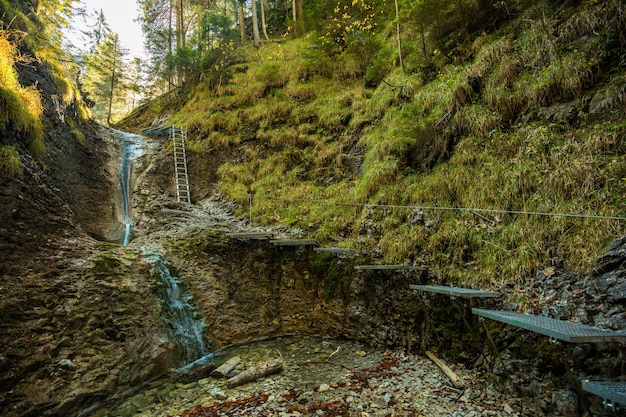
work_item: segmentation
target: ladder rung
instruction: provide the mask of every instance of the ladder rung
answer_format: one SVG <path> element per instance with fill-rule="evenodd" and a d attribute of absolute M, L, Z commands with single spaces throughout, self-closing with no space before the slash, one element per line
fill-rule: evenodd
<path fill-rule="evenodd" d="M 173 146 L 175 169 L 176 188 L 177 194 L 177 200 L 191 203 L 190 194 L 190 189 L 188 179 L 187 164 L 185 148 L 185 141 L 186 131 L 172 128 L 171 137 Z"/>

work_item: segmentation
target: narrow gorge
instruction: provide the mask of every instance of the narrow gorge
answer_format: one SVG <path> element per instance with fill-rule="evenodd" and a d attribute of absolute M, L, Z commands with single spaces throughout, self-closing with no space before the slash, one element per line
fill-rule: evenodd
<path fill-rule="evenodd" d="M 99 12 L 100 32 L 77 53 L 63 38 L 68 16 L 82 16 L 77 2 L 0 1 L 0 415 L 8 417 L 191 417 L 242 416 L 467 417 L 490 416 L 610 417 L 623 414 L 626 403 L 626 216 L 626 10 L 621 0 L 397 1 L 303 1 L 259 3 L 269 33 L 262 42 L 254 26 L 256 2 L 138 1 L 149 59 L 130 62 Z M 262 368 L 268 363 L 281 363 L 277 372 L 258 373 L 243 385 L 230 379 Z M 226 362 L 235 368 L 213 373 L 214 368 Z M 559 327 L 593 333 L 573 336 Z"/>

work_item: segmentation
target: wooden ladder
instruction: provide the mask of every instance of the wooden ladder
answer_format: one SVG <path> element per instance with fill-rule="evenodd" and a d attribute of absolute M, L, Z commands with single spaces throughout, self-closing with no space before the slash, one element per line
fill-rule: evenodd
<path fill-rule="evenodd" d="M 191 203 L 190 194 L 185 146 L 185 142 L 187 135 L 186 129 L 172 127 L 170 131 L 170 136 L 172 141 L 174 154 L 177 201 L 182 202 Z"/>

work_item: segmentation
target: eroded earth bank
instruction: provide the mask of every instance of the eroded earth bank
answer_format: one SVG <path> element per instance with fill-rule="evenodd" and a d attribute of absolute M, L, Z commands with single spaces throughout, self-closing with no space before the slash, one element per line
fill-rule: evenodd
<path fill-rule="evenodd" d="M 544 337 L 490 323 L 485 326 L 469 313 L 470 305 L 442 296 L 418 296 L 408 284 L 446 283 L 430 272 L 354 271 L 354 265 L 376 260 L 320 254 L 305 248 L 278 248 L 266 241 L 231 239 L 226 233 L 248 230 L 271 232 L 282 238 L 300 237 L 286 228 L 251 229 L 248 220 L 232 216 L 233 208 L 210 189 L 213 167 L 190 164 L 191 178 L 205 178 L 195 185 L 195 205 L 175 204 L 171 152 L 165 140 L 155 139 L 133 171 L 132 240 L 128 246 L 120 246 L 118 169 L 120 154 L 117 133 L 94 127 L 92 136 L 71 155 L 84 154 L 80 162 L 34 170 L 26 179 L 3 180 L 0 189 L 2 204 L 2 253 L 0 369 L 0 413 L 5 416 L 168 415 L 443 415 L 551 415 L 555 416 L 610 415 L 597 398 L 581 394 L 570 380 L 590 375 L 613 379 L 622 376 L 623 360 L 616 345 L 554 346 Z M 143 258 L 146 251 L 159 253 L 168 260 L 206 325 L 203 336 L 213 349 L 256 339 L 270 339 L 225 350 L 215 357 L 218 362 L 238 354 L 246 366 L 276 357 L 283 358 L 285 369 L 281 374 L 230 390 L 223 381 L 207 377 L 189 381 L 174 372 L 181 365 L 179 347 L 172 341 L 163 314 L 162 287 L 152 265 Z M 527 292 L 529 311 L 624 330 L 626 241 L 618 240 L 591 275 L 544 273 L 516 288 L 488 288 L 506 293 Z M 428 349 L 447 362 L 469 387 L 459 390 L 424 354 Z M 506 297 L 486 306 L 511 308 Z M 83 173 L 78 167 L 88 164 L 91 168 Z M 496 346 L 488 343 L 488 330 Z"/>

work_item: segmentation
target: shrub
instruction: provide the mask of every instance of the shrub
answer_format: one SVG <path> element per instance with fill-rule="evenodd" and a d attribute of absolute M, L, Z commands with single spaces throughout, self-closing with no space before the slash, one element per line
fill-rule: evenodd
<path fill-rule="evenodd" d="M 0 176 L 5 177 L 13 177 L 17 175 L 21 175 L 23 172 L 23 166 L 20 159 L 19 154 L 15 146 L 4 146 L 0 148 Z"/>
<path fill-rule="evenodd" d="M 22 87 L 19 83 L 16 71 L 13 66 L 16 59 L 16 48 L 8 39 L 7 31 L 0 31 L 0 131 L 6 132 L 10 128 L 14 129 L 26 138 L 26 142 L 33 156 L 40 159 L 45 153 L 45 147 L 43 139 L 43 128 L 41 117 L 43 110 L 39 93 L 34 87 Z"/>

